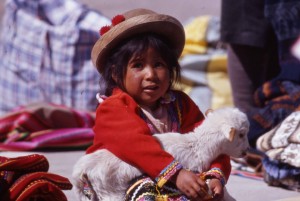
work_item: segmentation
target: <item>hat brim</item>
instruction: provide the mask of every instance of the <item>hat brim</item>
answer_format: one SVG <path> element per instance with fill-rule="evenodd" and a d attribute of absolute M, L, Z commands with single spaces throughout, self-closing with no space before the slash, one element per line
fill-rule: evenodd
<path fill-rule="evenodd" d="M 102 36 L 98 40 L 93 47 L 91 56 L 93 64 L 96 66 L 97 70 L 101 73 L 103 72 L 103 65 L 106 59 L 109 55 L 112 50 L 122 41 L 135 35 L 143 33 L 154 33 L 162 37 L 163 40 L 168 43 L 172 49 L 174 49 L 178 57 L 179 58 L 183 50 L 185 41 L 185 36 L 184 29 L 181 23 L 176 19 L 172 17 L 167 15 L 155 14 L 146 14 L 141 16 L 132 17 L 113 27 L 106 33 Z"/>

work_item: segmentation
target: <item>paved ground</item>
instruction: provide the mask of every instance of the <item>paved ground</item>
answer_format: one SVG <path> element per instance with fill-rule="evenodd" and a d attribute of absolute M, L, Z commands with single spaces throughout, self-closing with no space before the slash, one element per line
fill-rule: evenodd
<path fill-rule="evenodd" d="M 220 0 L 203 0 L 199 1 L 195 0 L 137 0 L 106 0 L 108 1 L 100 0 L 80 0 L 85 3 L 90 7 L 100 11 L 110 18 L 127 10 L 140 7 L 152 9 L 158 12 L 172 15 L 184 23 L 189 19 L 196 16 L 208 14 L 216 15 L 220 15 Z M 300 194 L 296 192 L 267 186 L 264 182 L 244 178 L 237 176 L 231 176 L 227 186 L 229 192 L 239 201 L 271 201 L 299 196 Z M 84 151 L 73 151 L 69 152 L 39 152 L 47 157 L 50 163 L 50 172 L 62 175 L 71 179 L 71 174 L 73 166 L 80 156 L 84 155 Z M 16 157 L 16 156 L 32 154 L 34 152 L 2 152 L 0 155 L 11 157 Z M 74 191 L 65 191 L 69 201 L 77 201 Z M 3 13 L 4 0 L 0 0 L 0 18 Z M 293 201 L 300 200 L 295 198 L 293 199 L 289 199 L 289 201 Z"/>
<path fill-rule="evenodd" d="M 239 176 L 234 176 L 230 176 L 227 186 L 228 192 L 238 201 L 278 201 L 284 199 L 284 201 L 299 201 L 300 197 L 297 199 L 293 197 L 300 196 L 299 192 L 290 191 L 275 187 L 271 187 L 262 181 L 255 180 L 243 178 Z M 69 152 L 2 152 L 1 155 L 9 157 L 14 157 L 36 153 L 41 154 L 46 156 L 49 161 L 50 165 L 49 172 L 61 175 L 68 178 L 72 181 L 71 177 L 73 166 L 76 162 L 84 153 L 84 151 L 71 151 Z M 65 191 L 66 196 L 67 196 L 69 201 L 80 201 L 77 199 L 74 190 L 69 191 Z M 291 198 L 287 200 L 287 198 Z"/>

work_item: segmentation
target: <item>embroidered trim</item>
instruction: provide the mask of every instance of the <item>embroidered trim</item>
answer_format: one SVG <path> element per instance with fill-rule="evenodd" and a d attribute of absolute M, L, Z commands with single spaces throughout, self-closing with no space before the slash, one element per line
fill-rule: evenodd
<path fill-rule="evenodd" d="M 168 183 L 161 188 L 157 186 L 155 181 L 154 181 L 150 178 L 144 175 L 132 184 L 126 192 L 125 200 L 124 201 L 173 201 L 188 201 L 187 197 L 184 195 L 177 189 L 176 188 L 175 184 L 169 183 Z"/>
<path fill-rule="evenodd" d="M 181 109 L 178 104 L 178 98 L 176 98 L 172 103 L 174 104 L 169 104 L 168 107 L 168 113 L 170 116 L 172 123 L 171 133 L 172 132 L 178 132 L 180 131 L 181 123 L 181 117 L 180 113 Z"/>
<path fill-rule="evenodd" d="M 226 179 L 224 174 L 221 169 L 217 168 L 213 168 L 208 171 L 203 174 L 205 174 L 204 177 L 205 180 L 210 178 L 214 178 L 219 179 L 222 185 L 225 186 L 226 182 Z"/>
<path fill-rule="evenodd" d="M 183 168 L 183 166 L 177 161 L 175 160 L 171 163 L 163 170 L 162 171 L 159 175 L 155 180 L 157 181 L 157 186 L 161 188 L 177 171 Z"/>
<path fill-rule="evenodd" d="M 177 97 L 176 102 L 176 107 L 177 115 L 178 127 L 178 131 L 181 126 L 182 122 L 182 114 L 181 113 L 182 109 L 182 105 L 181 100 L 180 101 Z"/>
<path fill-rule="evenodd" d="M 181 115 L 182 105 L 180 101 L 172 91 L 171 91 L 160 100 L 160 103 L 165 105 L 167 107 L 167 111 L 169 116 L 171 120 L 171 125 L 170 132 L 179 132 L 180 130 L 182 118 Z M 154 127 L 151 122 L 148 118 L 144 113 L 140 107 L 140 114 L 141 118 L 143 118 L 147 124 L 152 134 L 158 133 L 158 130 L 154 128 Z"/>

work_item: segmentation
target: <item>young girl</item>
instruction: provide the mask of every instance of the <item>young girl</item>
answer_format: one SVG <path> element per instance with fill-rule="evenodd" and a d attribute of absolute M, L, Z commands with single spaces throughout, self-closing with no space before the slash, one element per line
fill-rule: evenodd
<path fill-rule="evenodd" d="M 209 180 L 208 184 L 214 195 L 214 200 L 220 200 L 223 195 L 223 188 L 229 176 L 231 167 L 228 156 L 221 156 L 214 161 L 210 170 L 204 173 L 204 180 L 200 178 L 198 174 L 185 169 L 173 156 L 163 150 L 157 140 L 151 136 L 155 133 L 174 132 L 186 133 L 192 130 L 203 121 L 204 117 L 197 106 L 187 95 L 182 92 L 172 89 L 173 85 L 180 77 L 180 68 L 178 60 L 184 46 L 185 38 L 183 26 L 174 18 L 169 16 L 158 14 L 152 11 L 143 9 L 136 9 L 117 16 L 112 21 L 112 25 L 101 29 L 101 37 L 95 45 L 92 51 L 92 60 L 97 69 L 103 77 L 107 88 L 104 100 L 97 109 L 94 129 L 95 135 L 93 145 L 87 150 L 87 154 L 93 154 L 96 150 L 105 148 L 124 161 L 143 171 L 147 175 L 136 179 L 126 194 L 126 200 L 142 200 L 155 200 L 158 195 L 165 195 L 174 200 L 203 200 L 205 195 L 202 190 L 207 190 L 205 180 Z M 171 189 L 173 184 L 181 193 L 174 193 Z"/>

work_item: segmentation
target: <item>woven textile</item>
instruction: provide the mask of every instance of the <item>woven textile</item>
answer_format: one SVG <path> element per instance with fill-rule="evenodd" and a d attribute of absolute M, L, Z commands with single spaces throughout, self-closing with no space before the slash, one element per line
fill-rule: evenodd
<path fill-rule="evenodd" d="M 279 124 L 271 130 L 258 138 L 257 143 L 257 148 L 261 151 L 265 152 L 266 155 L 262 161 L 265 170 L 264 173 L 264 180 L 269 184 L 275 186 L 281 186 L 293 190 L 300 191 L 300 152 L 299 154 L 300 146 L 300 131 L 299 133 L 300 125 L 299 121 L 300 119 L 300 110 L 293 112 L 289 115 Z"/>
<path fill-rule="evenodd" d="M 72 0 L 38 0 L 34 1 L 20 0 L 7 0 L 2 25 L 3 26 L 0 41 L 0 92 L 1 96 L 0 103 L 0 115 L 11 110 L 17 106 L 39 101 L 61 104 L 78 109 L 84 109 L 95 110 L 96 104 L 95 94 L 99 91 L 99 75 L 93 66 L 90 57 L 92 46 L 99 37 L 98 31 L 100 27 L 108 24 L 108 19 L 99 13 L 88 8 L 76 1 Z"/>
<path fill-rule="evenodd" d="M 136 180 L 130 187 L 126 192 L 125 201 L 145 201 L 143 200 L 152 201 L 188 201 L 189 199 L 177 190 L 176 186 L 171 184 L 170 185 L 166 185 L 163 189 L 159 189 L 154 181 L 149 178 L 150 177 L 142 176 L 141 178 L 137 178 Z"/>
<path fill-rule="evenodd" d="M 295 111 L 298 111 L 300 106 L 300 98 L 299 100 L 300 92 L 300 85 L 289 81 L 282 81 L 272 80 L 267 82 L 260 88 L 255 92 L 254 96 L 256 103 L 259 107 L 252 110 L 248 113 L 250 124 L 250 128 L 248 136 L 251 146 L 255 147 L 257 139 L 262 135 L 270 130 L 280 123 L 290 114 Z"/>
<path fill-rule="evenodd" d="M 79 148 L 84 149 L 92 143 L 94 135 L 92 128 L 94 124 L 94 114 L 92 113 L 75 110 L 58 105 L 41 103 L 39 104 L 34 104 L 23 107 L 0 118 L 0 150 L 21 150 L 50 149 L 77 149 Z"/>
<path fill-rule="evenodd" d="M 268 157 L 265 157 L 263 161 L 263 165 L 265 169 L 264 180 L 267 183 L 272 186 L 278 186 L 291 190 L 300 191 L 300 169 L 296 167 L 290 165 L 286 163 L 283 163 L 277 160 L 273 160 Z"/>
<path fill-rule="evenodd" d="M 231 89 L 227 72 L 227 58 L 226 51 L 220 40 L 220 18 L 213 16 L 198 16 L 190 21 L 185 25 L 186 41 L 180 62 L 182 69 L 182 77 L 179 88 L 189 95 L 197 105 L 201 111 L 205 111 L 209 108 L 215 109 L 226 106 L 232 106 Z"/>
<path fill-rule="evenodd" d="M 3 201 L 25 201 L 32 200 L 55 201 L 68 201 L 62 190 L 70 190 L 72 187 L 72 185 L 68 179 L 59 175 L 53 174 L 47 172 L 49 168 L 49 164 L 46 158 L 42 155 L 35 154 L 13 158 L 0 157 L 0 199 Z"/>

